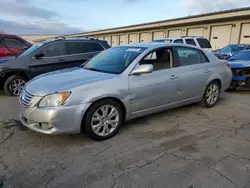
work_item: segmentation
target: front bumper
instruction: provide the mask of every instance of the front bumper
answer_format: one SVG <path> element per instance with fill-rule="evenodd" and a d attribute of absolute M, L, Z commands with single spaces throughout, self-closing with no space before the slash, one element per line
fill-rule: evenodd
<path fill-rule="evenodd" d="M 30 107 L 26 108 L 22 106 L 20 108 L 20 119 L 23 125 L 34 131 L 39 132 L 45 134 L 73 134 L 80 133 L 81 131 L 81 126 L 82 118 L 85 112 L 89 106 L 89 104 L 82 104 L 71 106 L 64 106 L 49 108 L 38 108 L 36 105 L 38 101 L 36 102 L 34 101 Z"/>

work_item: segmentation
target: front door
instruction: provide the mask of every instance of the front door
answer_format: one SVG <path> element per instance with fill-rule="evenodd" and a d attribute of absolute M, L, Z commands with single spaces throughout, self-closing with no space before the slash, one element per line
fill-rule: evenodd
<path fill-rule="evenodd" d="M 139 65 L 144 64 L 152 64 L 154 68 L 154 72 L 150 73 L 138 75 L 129 75 L 129 90 L 131 99 L 130 100 L 130 110 L 131 114 L 147 114 L 147 112 L 151 112 L 159 109 L 164 108 L 169 104 L 173 103 L 179 100 L 178 91 L 178 77 L 174 73 L 173 68 L 173 63 L 172 48 L 162 48 L 148 54 L 148 55 L 139 62 Z"/>
<path fill-rule="evenodd" d="M 177 63 L 178 76 L 180 84 L 180 91 L 179 91 L 181 98 L 182 101 L 189 100 L 197 98 L 197 99 L 201 97 L 203 95 L 205 88 L 206 83 L 208 79 L 212 76 L 212 68 L 207 57 L 206 56 L 203 52 L 197 49 L 186 47 L 175 47 L 174 53 L 176 53 Z"/>
<path fill-rule="evenodd" d="M 45 73 L 57 70 L 63 69 L 69 67 L 70 61 L 70 60 L 67 56 L 66 46 L 65 42 L 59 41 L 60 42 L 56 42 L 49 44 L 42 49 L 38 52 L 35 54 L 43 54 L 44 56 L 40 58 L 38 58 L 32 57 L 31 63 L 29 67 L 29 71 L 31 72 L 32 76 L 32 77 Z"/>

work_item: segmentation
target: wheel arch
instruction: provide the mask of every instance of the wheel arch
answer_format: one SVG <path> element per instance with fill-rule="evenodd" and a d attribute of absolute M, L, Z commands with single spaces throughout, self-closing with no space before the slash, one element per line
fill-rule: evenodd
<path fill-rule="evenodd" d="M 4 73 L 3 80 L 3 84 L 10 76 L 17 75 L 18 75 L 27 79 L 28 80 L 32 79 L 31 78 L 31 76 L 25 71 L 21 69 L 15 69 L 17 70 L 12 70 Z"/>
<path fill-rule="evenodd" d="M 123 112 L 123 116 L 124 120 L 126 119 L 127 109 L 124 103 L 119 98 L 111 96 L 107 96 L 107 97 L 100 98 L 92 102 L 90 106 L 87 109 L 83 115 L 81 123 L 81 132 L 85 132 L 84 127 L 85 127 L 84 124 L 84 120 L 88 111 L 90 110 L 93 105 L 103 100 L 108 100 L 106 99 L 112 100 L 118 103 L 121 107 Z"/>

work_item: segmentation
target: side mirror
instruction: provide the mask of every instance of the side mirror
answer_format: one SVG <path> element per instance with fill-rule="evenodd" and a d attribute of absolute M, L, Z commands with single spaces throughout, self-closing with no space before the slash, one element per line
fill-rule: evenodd
<path fill-rule="evenodd" d="M 43 53 L 37 53 L 39 54 L 35 54 L 34 57 L 35 59 L 39 59 L 45 56 L 44 55 Z"/>
<path fill-rule="evenodd" d="M 218 59 L 226 60 L 228 58 L 224 55 L 220 55 L 219 57 L 218 55 Z"/>
<path fill-rule="evenodd" d="M 25 51 L 30 47 L 26 44 L 23 45 L 23 50 Z"/>
<path fill-rule="evenodd" d="M 149 73 L 153 72 L 153 65 L 149 64 L 143 64 L 145 65 L 140 65 L 133 70 L 131 74 L 132 75 L 137 75 Z"/>

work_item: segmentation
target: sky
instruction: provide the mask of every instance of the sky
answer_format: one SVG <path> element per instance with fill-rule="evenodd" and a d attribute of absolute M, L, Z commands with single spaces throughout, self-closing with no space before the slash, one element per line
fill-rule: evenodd
<path fill-rule="evenodd" d="M 250 7 L 250 0 L 218 0 L 214 1 L 208 0 L 0 0 L 0 33 L 2 32 L 21 35 L 28 34 L 68 34 L 85 32 L 123 26 L 176 18 L 205 13 L 235 8 Z"/>

